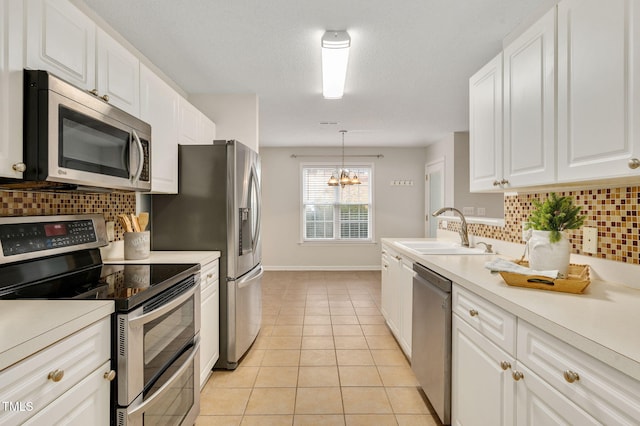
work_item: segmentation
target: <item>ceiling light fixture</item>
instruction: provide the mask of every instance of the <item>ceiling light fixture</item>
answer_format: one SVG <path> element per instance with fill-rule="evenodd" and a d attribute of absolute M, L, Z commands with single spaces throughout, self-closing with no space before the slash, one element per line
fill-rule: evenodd
<path fill-rule="evenodd" d="M 339 185 L 344 188 L 345 185 L 361 184 L 361 182 L 356 174 L 354 173 L 353 177 L 350 176 L 350 172 L 345 168 L 344 161 L 345 156 L 344 151 L 344 142 L 345 134 L 348 130 L 341 130 L 339 131 L 342 135 L 342 166 L 338 173 L 339 179 L 332 174 L 328 182 L 327 181 L 328 186 L 337 186 Z"/>
<path fill-rule="evenodd" d="M 326 31 L 321 39 L 322 53 L 323 94 L 324 99 L 340 99 L 343 97 L 349 54 L 350 44 L 351 40 L 349 34 L 345 31 Z"/>

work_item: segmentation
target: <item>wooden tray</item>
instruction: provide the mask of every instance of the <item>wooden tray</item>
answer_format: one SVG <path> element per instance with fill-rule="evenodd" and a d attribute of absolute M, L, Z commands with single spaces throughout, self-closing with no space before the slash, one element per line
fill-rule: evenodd
<path fill-rule="evenodd" d="M 574 293 L 576 294 L 583 293 L 585 288 L 590 284 L 589 269 L 588 265 L 569 264 L 568 275 L 564 278 L 552 279 L 547 277 L 536 275 L 525 275 L 509 272 L 499 272 L 506 283 L 511 286 L 517 286 L 544 290 Z M 516 264 L 527 267 L 529 266 L 528 261 L 514 261 Z"/>

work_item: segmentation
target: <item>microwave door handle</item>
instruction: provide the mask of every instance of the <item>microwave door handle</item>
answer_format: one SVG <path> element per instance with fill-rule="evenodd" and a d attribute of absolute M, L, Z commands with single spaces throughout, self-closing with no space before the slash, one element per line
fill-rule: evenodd
<path fill-rule="evenodd" d="M 156 400 L 162 395 L 166 389 L 174 385 L 174 383 L 187 368 L 189 368 L 194 358 L 198 354 L 199 344 L 198 342 L 193 348 L 193 352 L 187 359 L 179 368 L 168 381 L 155 391 L 153 395 L 147 400 L 131 411 L 127 413 L 129 418 L 134 418 L 140 413 L 144 412 L 150 406 L 154 404 Z"/>
<path fill-rule="evenodd" d="M 199 285 L 196 285 L 186 292 L 176 298 L 165 304 L 161 307 L 145 314 L 129 319 L 129 326 L 134 327 L 144 324 L 156 319 L 169 312 L 183 303 L 195 294 L 196 290 L 200 292 Z M 198 300 L 195 302 L 199 304 Z"/>
<path fill-rule="evenodd" d="M 144 163 L 144 153 L 143 146 L 135 130 L 132 130 L 132 135 L 137 145 L 138 151 L 138 156 L 139 162 L 138 167 L 136 173 L 132 178 L 132 182 L 137 182 L 140 178 L 143 169 Z"/>

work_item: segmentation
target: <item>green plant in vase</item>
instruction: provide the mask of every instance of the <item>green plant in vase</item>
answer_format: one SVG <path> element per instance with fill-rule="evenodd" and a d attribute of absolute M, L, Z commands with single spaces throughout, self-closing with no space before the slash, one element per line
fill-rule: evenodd
<path fill-rule="evenodd" d="M 583 225 L 585 216 L 580 214 L 581 208 L 578 206 L 574 206 L 572 198 L 567 196 L 558 196 L 553 191 L 543 203 L 538 200 L 532 200 L 534 208 L 528 220 L 527 229 L 550 231 L 550 242 L 558 242 L 561 238 L 561 232 L 568 229 L 578 229 Z"/>
<path fill-rule="evenodd" d="M 560 196 L 551 192 L 545 201 L 532 200 L 534 208 L 529 218 L 525 229 L 533 230 L 530 238 L 527 243 L 528 247 L 530 267 L 536 270 L 557 270 L 562 275 L 567 273 L 570 261 L 570 245 L 568 239 L 561 233 L 568 229 L 577 229 L 582 226 L 585 218 L 580 212 L 581 208 L 573 205 L 572 197 Z"/>

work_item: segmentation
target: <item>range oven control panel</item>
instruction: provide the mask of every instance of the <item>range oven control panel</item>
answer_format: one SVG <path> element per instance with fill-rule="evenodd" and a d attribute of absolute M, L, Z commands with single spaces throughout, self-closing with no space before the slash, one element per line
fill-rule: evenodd
<path fill-rule="evenodd" d="M 96 231 L 92 219 L 80 220 L 44 222 L 0 224 L 0 243 L 5 257 L 28 253 L 81 245 L 98 241 Z"/>

